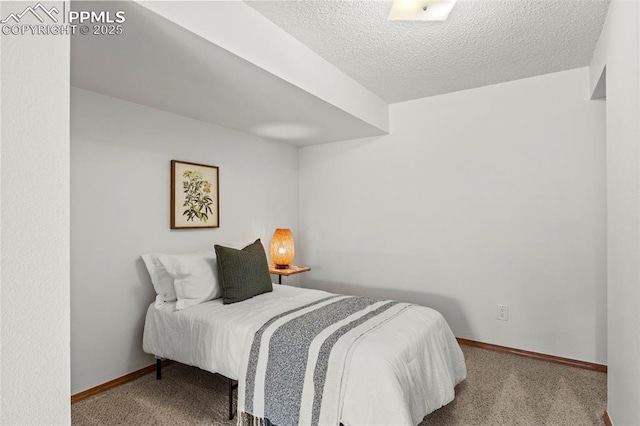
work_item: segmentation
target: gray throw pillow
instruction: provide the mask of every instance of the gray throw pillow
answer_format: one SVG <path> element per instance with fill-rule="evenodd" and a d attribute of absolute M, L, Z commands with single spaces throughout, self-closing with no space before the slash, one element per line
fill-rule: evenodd
<path fill-rule="evenodd" d="M 218 245 L 214 246 L 216 253 L 219 279 L 222 291 L 223 303 L 228 304 L 239 302 L 263 293 L 273 291 L 266 254 L 259 238 L 253 243 L 240 250 Z"/>

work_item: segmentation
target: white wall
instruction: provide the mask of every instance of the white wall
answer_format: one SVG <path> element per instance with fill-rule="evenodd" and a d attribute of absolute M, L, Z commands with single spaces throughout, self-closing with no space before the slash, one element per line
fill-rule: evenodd
<path fill-rule="evenodd" d="M 391 105 L 391 135 L 300 149 L 300 244 L 304 262 L 313 268 L 303 279 L 303 286 L 406 300 L 437 308 L 444 314 L 457 336 L 502 345 L 600 363 L 606 363 L 605 103 L 589 101 L 589 69 L 585 68 Z M 506 322 L 496 320 L 497 304 L 510 305 L 510 319 Z"/>
<path fill-rule="evenodd" d="M 0 425 L 70 424 L 69 393 L 69 99 L 69 38 L 62 36 L 3 36 L 0 52 L 1 109 L 0 132 L 1 158 L 0 162 L 1 270 L 0 276 L 2 296 L 0 302 L 1 343 L 0 358 Z M 26 3 L 1 2 L 0 16 L 24 10 Z"/>
<path fill-rule="evenodd" d="M 74 88 L 71 93 L 71 209 L 72 217 L 71 240 L 71 314 L 72 394 L 152 364 L 154 359 L 142 351 L 142 334 L 145 312 L 155 295 L 140 255 L 152 251 L 182 253 L 212 247 L 216 243 L 237 244 L 248 243 L 260 237 L 267 248 L 275 227 L 288 227 L 297 234 L 298 183 L 297 178 L 297 151 L 294 147 L 261 139 L 232 130 Z M 169 230 L 170 164 L 171 158 L 220 166 L 220 228 L 205 230 Z M 292 277 L 284 279 L 289 283 L 296 282 Z"/>
<path fill-rule="evenodd" d="M 608 226 L 608 412 L 615 425 L 640 425 L 640 410 L 637 405 L 640 400 L 640 277 L 639 259 L 640 255 L 640 148 L 640 101 L 640 5 L 636 1 L 614 0 L 610 5 L 606 21 L 592 61 L 592 81 L 596 82 L 602 69 L 606 66 L 607 166 Z"/>

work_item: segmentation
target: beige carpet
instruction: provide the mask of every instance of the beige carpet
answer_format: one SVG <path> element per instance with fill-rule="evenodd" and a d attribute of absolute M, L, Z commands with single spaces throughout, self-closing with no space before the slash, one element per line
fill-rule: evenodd
<path fill-rule="evenodd" d="M 453 402 L 426 417 L 420 425 L 601 425 L 606 403 L 606 378 L 605 374 L 470 347 L 462 346 L 468 367 L 468 378 L 456 388 L 456 397 Z M 72 424 L 77 425 L 235 425 L 235 420 L 227 422 L 227 387 L 224 379 L 196 368 L 175 364 L 163 369 L 163 379 L 157 382 L 152 374 L 72 405 Z"/>

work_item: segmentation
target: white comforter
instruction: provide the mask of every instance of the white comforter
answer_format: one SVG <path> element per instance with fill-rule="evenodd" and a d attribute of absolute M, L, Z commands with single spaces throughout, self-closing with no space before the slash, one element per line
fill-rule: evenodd
<path fill-rule="evenodd" d="M 393 320 L 368 335 L 354 350 L 345 393 L 341 421 L 345 426 L 368 425 L 416 425 L 426 415 L 454 399 L 454 386 L 466 377 L 466 369 L 462 352 L 442 315 L 430 308 L 420 307 L 407 310 Z M 275 285 L 273 291 L 236 304 L 223 305 L 221 298 L 180 311 L 175 311 L 174 302 L 156 308 L 152 303 L 147 312 L 143 342 L 145 352 L 221 374 L 232 379 L 238 379 L 244 352 L 249 350 L 254 332 L 273 316 L 299 306 L 327 296 L 327 292 Z"/>

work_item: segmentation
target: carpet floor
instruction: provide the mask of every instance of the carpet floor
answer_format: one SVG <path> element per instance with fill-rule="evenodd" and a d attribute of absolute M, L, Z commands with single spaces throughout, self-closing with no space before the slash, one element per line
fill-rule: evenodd
<path fill-rule="evenodd" d="M 606 408 L 606 378 L 605 374 L 462 345 L 468 369 L 468 378 L 456 387 L 456 397 L 454 401 L 425 417 L 420 426 L 439 425 L 603 425 L 602 416 Z M 117 425 L 235 425 L 236 419 L 227 421 L 227 384 L 225 379 L 199 369 L 178 364 L 173 364 L 164 368 L 162 380 L 156 382 L 154 373 L 71 405 L 72 424 L 78 426 Z"/>

